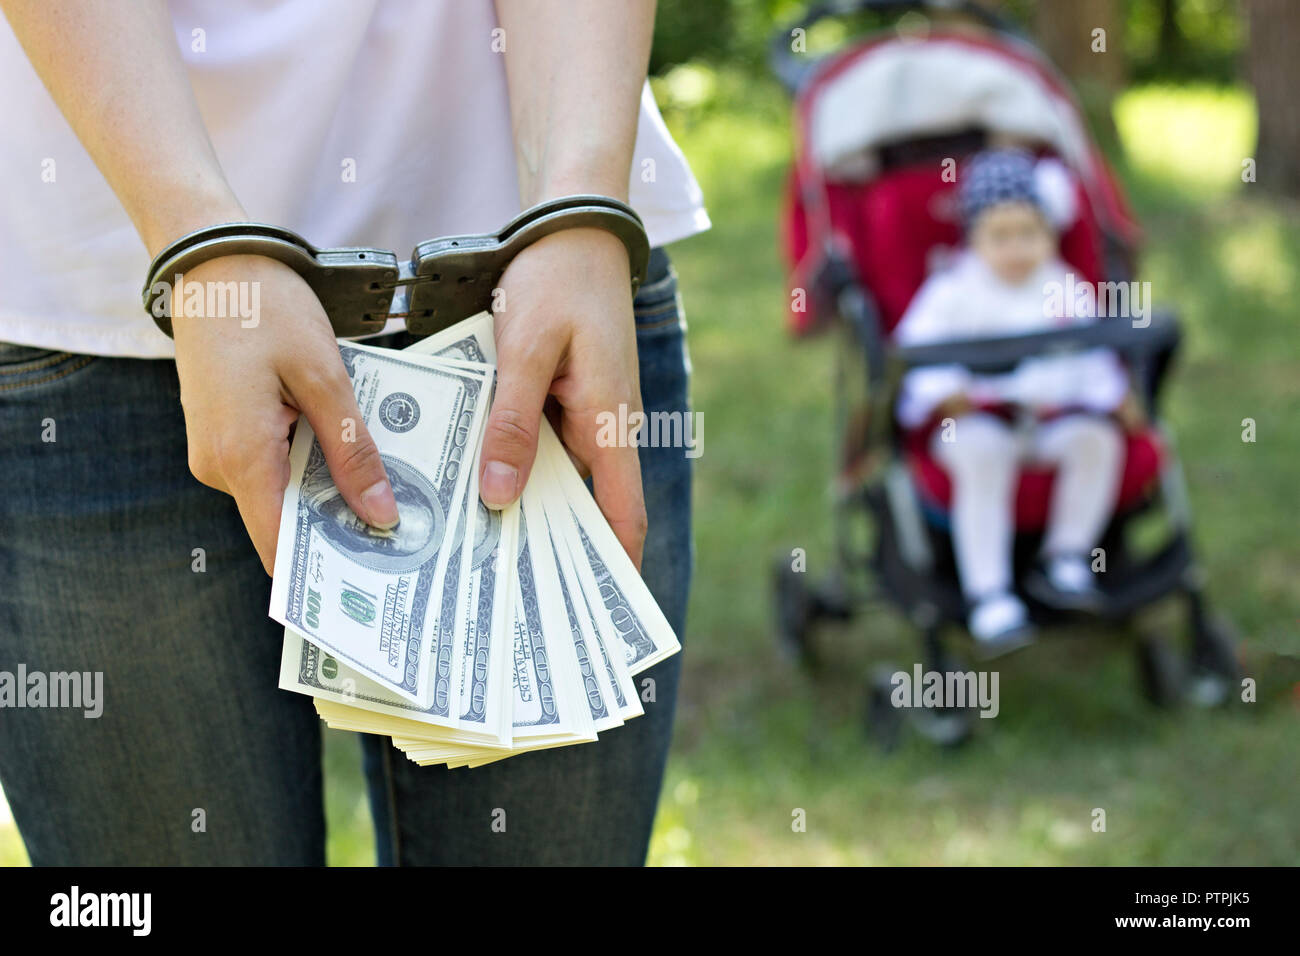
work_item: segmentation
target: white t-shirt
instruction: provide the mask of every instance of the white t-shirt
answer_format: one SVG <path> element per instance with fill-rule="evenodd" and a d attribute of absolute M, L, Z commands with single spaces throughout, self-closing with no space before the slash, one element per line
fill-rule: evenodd
<path fill-rule="evenodd" d="M 1057 257 L 1046 262 L 1024 283 L 1012 286 L 1000 280 L 976 254 L 963 249 L 947 267 L 927 277 L 894 331 L 895 342 L 901 346 L 926 345 L 952 340 L 1028 334 L 1095 320 L 1095 299 L 1082 276 L 1071 277 L 1071 269 Z M 1099 348 L 1058 356 L 1033 357 L 1023 360 L 1014 371 L 999 375 L 975 375 L 959 365 L 929 366 L 909 371 L 902 380 L 896 414 L 901 425 L 911 428 L 923 425 L 942 401 L 960 391 L 976 402 L 1013 403 L 1036 409 L 1079 405 L 1095 411 L 1111 411 L 1121 402 L 1128 388 L 1128 376 L 1113 350 Z M 1054 309 L 1057 303 L 1065 306 L 1064 312 Z"/>
<path fill-rule="evenodd" d="M 421 240 L 445 235 L 496 231 L 520 211 L 503 55 L 493 49 L 496 14 L 490 0 L 171 0 L 175 31 L 197 100 L 225 175 L 251 219 L 286 226 L 319 247 L 358 245 L 391 249 L 402 261 Z M 173 356 L 173 345 L 142 308 L 140 293 L 150 260 L 129 219 L 35 73 L 5 20 L 0 16 L 0 267 L 0 341 L 93 354 L 150 357 Z M 654 245 L 662 245 L 709 228 L 699 187 L 661 119 L 647 83 L 643 91 L 629 193 Z M 167 117 L 159 117 L 159 136 L 167 135 Z"/>

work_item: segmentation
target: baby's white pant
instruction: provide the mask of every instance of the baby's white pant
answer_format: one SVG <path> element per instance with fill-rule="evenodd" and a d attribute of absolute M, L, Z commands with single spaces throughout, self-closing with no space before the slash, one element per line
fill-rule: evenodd
<path fill-rule="evenodd" d="M 952 482 L 951 521 L 954 550 L 963 590 L 969 598 L 1011 590 L 1015 498 L 1020 467 L 1027 462 L 1053 463 L 1057 468 L 1042 549 L 1044 554 L 1089 554 L 1105 529 L 1115 505 L 1122 472 L 1124 441 L 1118 425 L 1097 416 L 1068 415 L 1035 425 L 1024 439 L 1001 418 L 979 411 L 958 417 L 947 430 L 937 430 L 930 442 L 932 453 L 947 471 Z"/>

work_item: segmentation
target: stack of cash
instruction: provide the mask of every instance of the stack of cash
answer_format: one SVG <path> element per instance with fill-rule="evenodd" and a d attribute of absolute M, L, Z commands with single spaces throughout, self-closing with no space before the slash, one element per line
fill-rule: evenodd
<path fill-rule="evenodd" d="M 526 751 L 594 741 L 598 734 L 644 712 L 633 676 L 680 650 L 678 640 L 544 417 L 535 466 L 518 503 L 502 511 L 487 510 L 478 497 L 478 456 L 494 383 L 495 354 L 491 315 L 483 313 L 400 352 L 348 342 L 339 344 L 366 427 L 378 446 L 397 500 L 400 523 L 390 531 L 375 530 L 355 516 L 335 487 L 318 442 L 305 418 L 299 420 L 293 441 L 274 572 L 270 615 L 285 626 L 280 687 L 313 696 L 318 713 L 331 727 L 386 735 L 416 763 L 476 767 Z"/>

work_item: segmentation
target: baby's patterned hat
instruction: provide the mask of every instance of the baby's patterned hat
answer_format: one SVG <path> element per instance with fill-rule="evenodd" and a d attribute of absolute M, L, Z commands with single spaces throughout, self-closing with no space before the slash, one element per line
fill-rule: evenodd
<path fill-rule="evenodd" d="M 1030 203 L 1038 208 L 1050 222 L 1053 218 L 1043 200 L 1036 174 L 1036 159 L 1026 150 L 1009 148 L 985 151 L 977 154 L 967 162 L 959 174 L 958 203 L 963 223 L 968 231 L 980 213 L 989 207 L 999 203 L 1017 201 Z"/>

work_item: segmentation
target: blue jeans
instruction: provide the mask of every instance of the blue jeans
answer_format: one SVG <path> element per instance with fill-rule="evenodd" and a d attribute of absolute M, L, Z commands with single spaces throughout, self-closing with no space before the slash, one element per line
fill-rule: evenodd
<path fill-rule="evenodd" d="M 194 864 L 322 865 L 325 858 L 320 722 L 308 697 L 276 688 L 283 629 L 267 616 L 270 585 L 230 497 L 199 484 L 188 471 L 185 431 L 174 362 L 73 355 L 0 343 L 0 673 L 102 672 L 102 715 L 87 718 L 85 708 L 0 706 L 0 779 L 34 865 Z M 364 763 L 381 864 L 643 864 L 671 737 L 681 658 L 679 653 L 637 677 L 654 680 L 645 715 L 602 735 L 597 743 L 527 754 L 475 769 L 418 768 L 382 737 L 363 735 Z M 642 575 L 678 635 L 682 637 L 692 563 L 690 462 L 681 448 L 644 447 L 640 450 L 649 524 Z M 675 277 L 664 250 L 656 250 L 635 307 L 643 404 L 647 411 L 687 411 L 688 361 Z M 505 832 L 493 830 L 498 809 L 505 811 Z M 404 333 L 382 344 L 406 345 Z"/>

